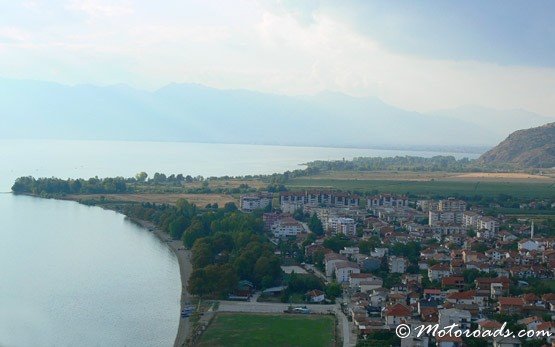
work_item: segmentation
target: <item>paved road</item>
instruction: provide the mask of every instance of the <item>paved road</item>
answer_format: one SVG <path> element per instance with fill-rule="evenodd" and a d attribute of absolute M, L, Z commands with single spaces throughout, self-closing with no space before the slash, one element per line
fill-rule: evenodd
<path fill-rule="evenodd" d="M 245 301 L 220 301 L 218 310 L 225 312 L 241 312 L 264 313 L 283 313 L 288 308 L 289 304 L 285 303 L 273 303 Z M 338 309 L 338 305 L 320 305 L 317 304 L 313 305 L 306 305 L 313 313 L 334 313 Z"/>

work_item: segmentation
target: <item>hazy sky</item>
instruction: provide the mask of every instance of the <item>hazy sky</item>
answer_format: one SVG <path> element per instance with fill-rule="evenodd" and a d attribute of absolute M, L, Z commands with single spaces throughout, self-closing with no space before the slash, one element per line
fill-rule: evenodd
<path fill-rule="evenodd" d="M 194 82 L 220 88 L 242 88 L 284 94 L 309 94 L 324 90 L 340 91 L 351 95 L 376 96 L 393 105 L 412 110 L 425 111 L 471 104 L 503 109 L 522 108 L 546 115 L 555 115 L 555 1 L 334 1 L 206 0 L 146 1 L 90 0 L 12 1 L 0 0 L 0 76 L 53 81 L 72 84 L 79 83 L 105 84 L 124 83 L 141 88 L 154 89 L 171 82 Z"/>

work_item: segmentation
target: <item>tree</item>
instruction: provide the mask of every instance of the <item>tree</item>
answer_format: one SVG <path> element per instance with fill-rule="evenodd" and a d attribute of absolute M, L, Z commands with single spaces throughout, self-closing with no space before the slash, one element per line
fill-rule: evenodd
<path fill-rule="evenodd" d="M 311 217 L 308 224 L 310 230 L 317 235 L 323 235 L 324 233 L 323 225 L 319 218 L 317 216 L 315 212 Z"/>
<path fill-rule="evenodd" d="M 172 239 L 177 240 L 181 239 L 183 233 L 188 226 L 189 226 L 190 222 L 188 219 L 183 216 L 179 216 L 177 219 L 172 221 L 169 225 L 169 232 Z"/>
<path fill-rule="evenodd" d="M 254 277 L 256 283 L 262 285 L 263 279 L 267 276 L 273 280 L 269 283 L 271 285 L 275 284 L 281 277 L 282 269 L 281 271 L 280 262 L 278 258 L 272 255 L 273 256 L 264 256 L 259 258 L 256 262 L 254 266 Z M 266 279 L 265 284 L 267 285 L 268 279 Z"/>
<path fill-rule="evenodd" d="M 202 237 L 207 236 L 205 232 L 202 224 L 200 220 L 196 219 L 195 219 L 185 231 L 182 236 L 182 240 L 185 247 L 190 248 L 192 247 L 194 243 L 197 239 Z"/>
<path fill-rule="evenodd" d="M 237 207 L 234 202 L 226 202 L 224 206 L 224 210 L 227 212 L 232 212 L 237 210 Z"/>
<path fill-rule="evenodd" d="M 145 172 L 140 172 L 135 175 L 136 180 L 140 182 L 145 182 L 148 176 L 149 175 Z"/>
<path fill-rule="evenodd" d="M 341 296 L 342 292 L 342 288 L 340 284 L 334 281 L 325 286 L 325 293 L 327 297 L 331 300 L 333 300 L 338 297 Z"/>
<path fill-rule="evenodd" d="M 332 250 L 337 253 L 342 249 L 345 247 L 350 246 L 351 242 L 347 236 L 341 234 L 337 234 L 325 240 L 324 239 L 323 246 L 325 247 Z"/>

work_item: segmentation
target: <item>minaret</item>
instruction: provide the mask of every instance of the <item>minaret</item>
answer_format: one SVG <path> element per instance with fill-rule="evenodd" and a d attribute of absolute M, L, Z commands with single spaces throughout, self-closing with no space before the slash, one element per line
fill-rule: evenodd
<path fill-rule="evenodd" d="M 534 222 L 532 219 L 531 228 L 531 232 L 530 236 L 531 234 L 531 239 L 535 238 L 534 237 Z"/>

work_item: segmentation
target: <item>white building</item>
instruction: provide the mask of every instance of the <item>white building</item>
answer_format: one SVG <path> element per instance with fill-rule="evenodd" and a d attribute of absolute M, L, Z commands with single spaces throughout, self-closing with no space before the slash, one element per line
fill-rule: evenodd
<path fill-rule="evenodd" d="M 356 234 L 356 223 L 353 218 L 337 217 L 330 217 L 327 221 L 325 228 L 328 230 L 332 230 L 337 233 L 342 233 L 346 235 L 351 236 Z"/>
<path fill-rule="evenodd" d="M 405 273 L 406 271 L 407 264 L 407 260 L 403 257 L 391 256 L 388 260 L 389 272 L 392 273 Z"/>
<path fill-rule="evenodd" d="M 240 195 L 240 209 L 245 212 L 251 212 L 257 209 L 263 209 L 271 204 L 272 197 L 272 193 L 257 193 L 259 194 Z"/>
<path fill-rule="evenodd" d="M 439 224 L 455 224 L 457 219 L 456 218 L 456 213 L 454 212 L 428 211 L 429 217 L 429 225 L 431 226 L 435 226 Z"/>
<path fill-rule="evenodd" d="M 454 308 L 444 309 L 439 310 L 439 318 L 438 322 L 441 329 L 449 326 L 453 324 L 458 324 L 460 330 L 465 331 L 470 329 L 471 323 L 471 316 L 470 312 L 466 310 L 462 310 Z"/>
<path fill-rule="evenodd" d="M 490 231 L 490 234 L 494 234 L 498 232 L 499 230 L 500 224 L 498 220 L 492 217 L 487 216 L 480 218 L 478 230 L 482 229 Z"/>
<path fill-rule="evenodd" d="M 302 224 L 294 219 L 290 217 L 276 221 L 271 228 L 275 238 L 279 238 L 290 237 L 298 235 L 300 233 L 304 232 L 304 228 Z"/>
<path fill-rule="evenodd" d="M 349 260 L 343 255 L 342 255 L 335 253 L 328 253 L 324 255 L 325 272 L 327 277 L 331 277 L 333 273 L 334 269 L 335 263 L 340 262 L 345 262 Z"/>
<path fill-rule="evenodd" d="M 366 205 L 367 209 L 379 207 L 408 207 L 408 198 L 405 196 L 399 196 L 388 194 L 381 194 L 373 196 L 367 198 L 367 203 Z"/>
<path fill-rule="evenodd" d="M 343 262 L 336 262 L 334 265 L 335 276 L 338 283 L 342 283 L 349 282 L 350 276 L 352 274 L 356 274 L 360 273 L 360 269 L 356 263 L 345 261 L 341 261 Z"/>

